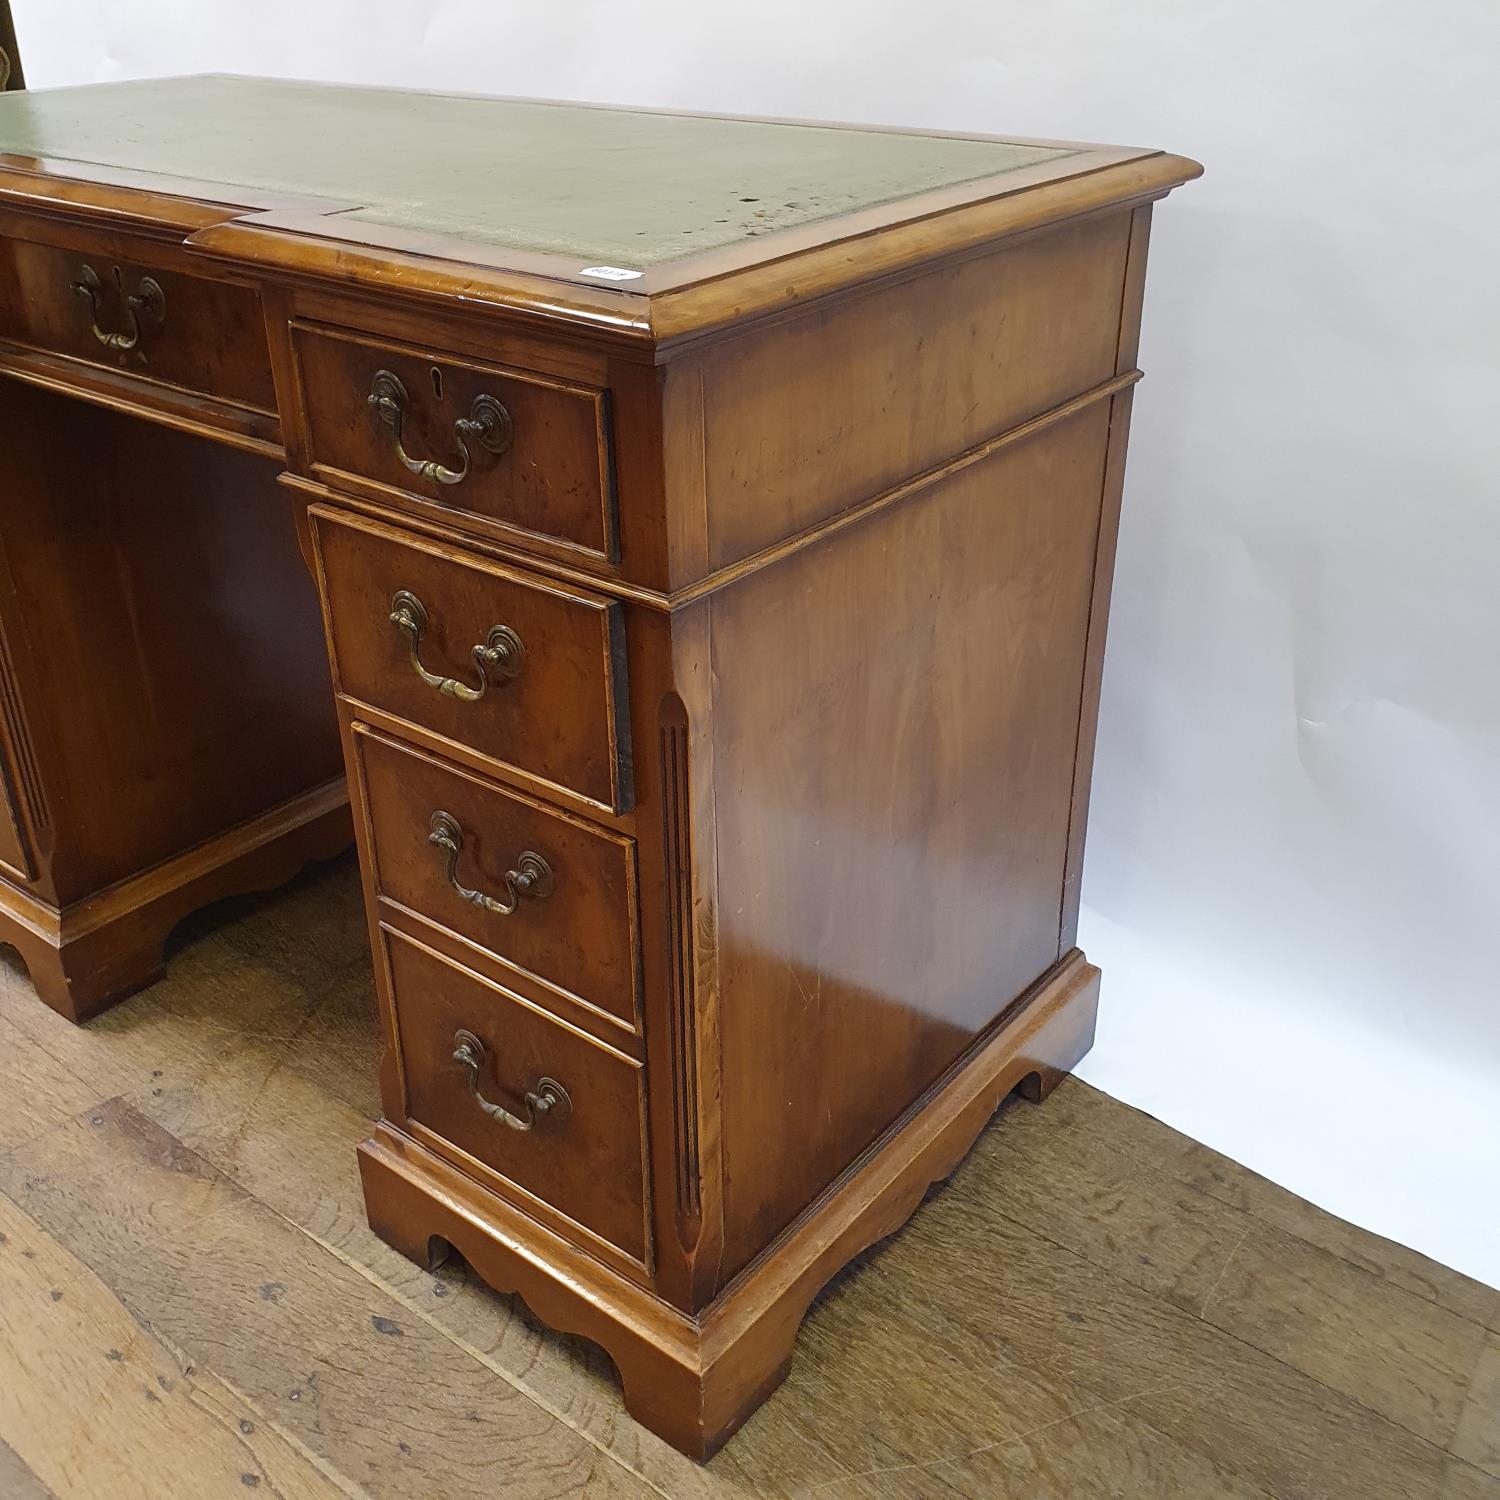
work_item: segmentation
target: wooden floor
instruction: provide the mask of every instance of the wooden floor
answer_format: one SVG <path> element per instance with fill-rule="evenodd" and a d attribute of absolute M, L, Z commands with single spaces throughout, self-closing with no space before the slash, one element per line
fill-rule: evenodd
<path fill-rule="evenodd" d="M 353 1149 L 376 1109 L 371 983 L 353 865 L 340 861 L 270 899 L 225 906 L 184 934 L 164 982 L 80 1031 L 43 1009 L 8 952 L 0 966 L 0 1498 L 211 1500 L 252 1490 L 283 1497 L 644 1497 L 1138 1497 L 1500 1500 L 1500 1294 L 1332 1218 L 1143 1115 L 1070 1081 L 1041 1109 L 1012 1104 L 902 1234 L 866 1255 L 827 1291 L 805 1325 L 790 1380 L 707 1469 L 685 1460 L 623 1416 L 609 1362 L 587 1345 L 552 1335 L 457 1266 L 429 1276 L 386 1249 L 364 1226 Z"/>

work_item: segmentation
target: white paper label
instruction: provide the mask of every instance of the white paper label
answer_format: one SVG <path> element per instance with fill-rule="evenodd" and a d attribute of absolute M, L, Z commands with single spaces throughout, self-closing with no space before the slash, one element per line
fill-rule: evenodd
<path fill-rule="evenodd" d="M 642 278 L 644 272 L 612 266 L 594 266 L 581 269 L 579 275 L 613 281 L 624 281 Z"/>

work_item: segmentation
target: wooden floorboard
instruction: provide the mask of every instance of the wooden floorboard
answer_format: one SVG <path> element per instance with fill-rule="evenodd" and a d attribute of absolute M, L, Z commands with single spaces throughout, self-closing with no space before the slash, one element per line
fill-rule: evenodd
<path fill-rule="evenodd" d="M 229 902 L 182 932 L 165 981 L 84 1028 L 73 1028 L 35 1001 L 19 965 L 0 952 L 0 1489 L 6 1500 L 243 1495 L 495 1496 L 821 1497 L 825 1500 L 1070 1500 L 1101 1495 L 1123 1500 L 1500 1500 L 1500 1294 L 1326 1214 L 1145 1116 L 1070 1080 L 1041 1108 L 1008 1106 L 950 1182 L 934 1192 L 904 1232 L 860 1258 L 813 1306 L 788 1381 L 708 1467 L 692 1464 L 625 1417 L 612 1367 L 596 1347 L 546 1331 L 518 1301 L 493 1294 L 458 1262 L 432 1275 L 397 1256 L 365 1226 L 353 1151 L 375 1111 L 373 997 L 355 874 L 349 861 L 312 871 L 277 896 Z"/>
<path fill-rule="evenodd" d="M 6 1500 L 58 1500 L 53 1492 L 45 1486 L 7 1443 L 0 1439 L 0 1496 L 4 1496 Z"/>
<path fill-rule="evenodd" d="M 1356 1400 L 1439 1446 L 1452 1441 L 1487 1334 L 1482 1327 L 1368 1270 L 1155 1170 L 1149 1160 L 1082 1133 L 1050 1136 L 1044 1157 L 1015 1149 L 1004 1132 L 994 1132 L 981 1144 L 980 1159 L 994 1170 L 964 1177 L 964 1187 L 1019 1224 L 1029 1226 L 1101 1267 Z"/>
<path fill-rule="evenodd" d="M 0 1194 L 0 1344 L 8 1377 L 0 1386 L 0 1425 L 13 1458 L 25 1464 L 34 1482 L 59 1497 L 113 1495 L 151 1500 L 183 1500 L 259 1487 L 290 1500 L 334 1500 L 353 1491 L 320 1469 L 301 1446 L 214 1376 L 164 1343 L 146 1322 L 138 1321 L 100 1279 L 5 1197 Z"/>
<path fill-rule="evenodd" d="M 1412 1250 L 1337 1218 L 1141 1111 L 1126 1108 L 1095 1090 L 1079 1087 L 1056 1101 L 1053 1113 L 1062 1116 L 1048 1126 L 1078 1129 L 1150 1164 L 1153 1169 L 1335 1255 L 1400 1288 L 1487 1327 L 1500 1331 L 1500 1289 L 1483 1285 Z"/>
<path fill-rule="evenodd" d="M 0 1017 L 0 1057 L 3 1061 L 3 1080 L 0 1084 L 0 1152 L 8 1150 L 76 1113 L 97 1098 L 97 1094 L 39 1041 Z M 26 1004 L 36 1004 L 34 998 L 27 994 Z M 8 973 L 0 981 L 9 981 Z"/>

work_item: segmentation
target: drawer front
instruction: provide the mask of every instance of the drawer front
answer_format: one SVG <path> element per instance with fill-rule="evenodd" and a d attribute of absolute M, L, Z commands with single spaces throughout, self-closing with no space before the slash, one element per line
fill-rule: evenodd
<path fill-rule="evenodd" d="M 481 528 L 547 538 L 606 560 L 617 556 L 608 408 L 603 390 L 296 322 L 292 329 L 307 426 L 307 445 L 313 472 L 336 486 L 362 482 L 441 510 L 453 523 L 478 522 Z"/>
<path fill-rule="evenodd" d="M 644 1175 L 644 1087 L 639 1063 L 570 1027 L 409 938 L 386 929 L 384 935 L 408 1119 L 644 1265 L 647 1259 Z M 527 1105 L 527 1097 L 557 1101 L 543 1111 Z"/>
<path fill-rule="evenodd" d="M 339 691 L 552 785 L 567 788 L 604 807 L 625 810 L 630 802 L 629 742 L 624 675 L 623 623 L 617 603 L 374 523 L 315 506 L 311 509 Z"/>
<path fill-rule="evenodd" d="M 252 288 L 206 279 L 151 263 L 9 239 L 0 250 L 0 337 L 274 414 L 277 408 L 264 321 L 258 293 Z"/>
<path fill-rule="evenodd" d="M 452 767 L 357 725 L 354 732 L 358 773 L 372 834 L 374 882 L 380 895 L 444 926 L 503 961 L 635 1026 L 634 860 L 632 843 Z"/>

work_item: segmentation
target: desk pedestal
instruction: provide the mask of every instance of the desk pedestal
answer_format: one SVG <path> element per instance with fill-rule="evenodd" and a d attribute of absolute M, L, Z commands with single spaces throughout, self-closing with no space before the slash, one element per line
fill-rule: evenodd
<path fill-rule="evenodd" d="M 276 482 L 279 465 L 269 458 L 8 379 L 4 382 L 7 501 L 0 527 L 0 939 L 18 949 L 43 1000 L 76 1022 L 159 976 L 171 927 L 196 908 L 229 895 L 279 884 L 310 858 L 331 856 L 350 841 L 348 812 L 314 587 L 301 558 L 293 504 Z"/>

